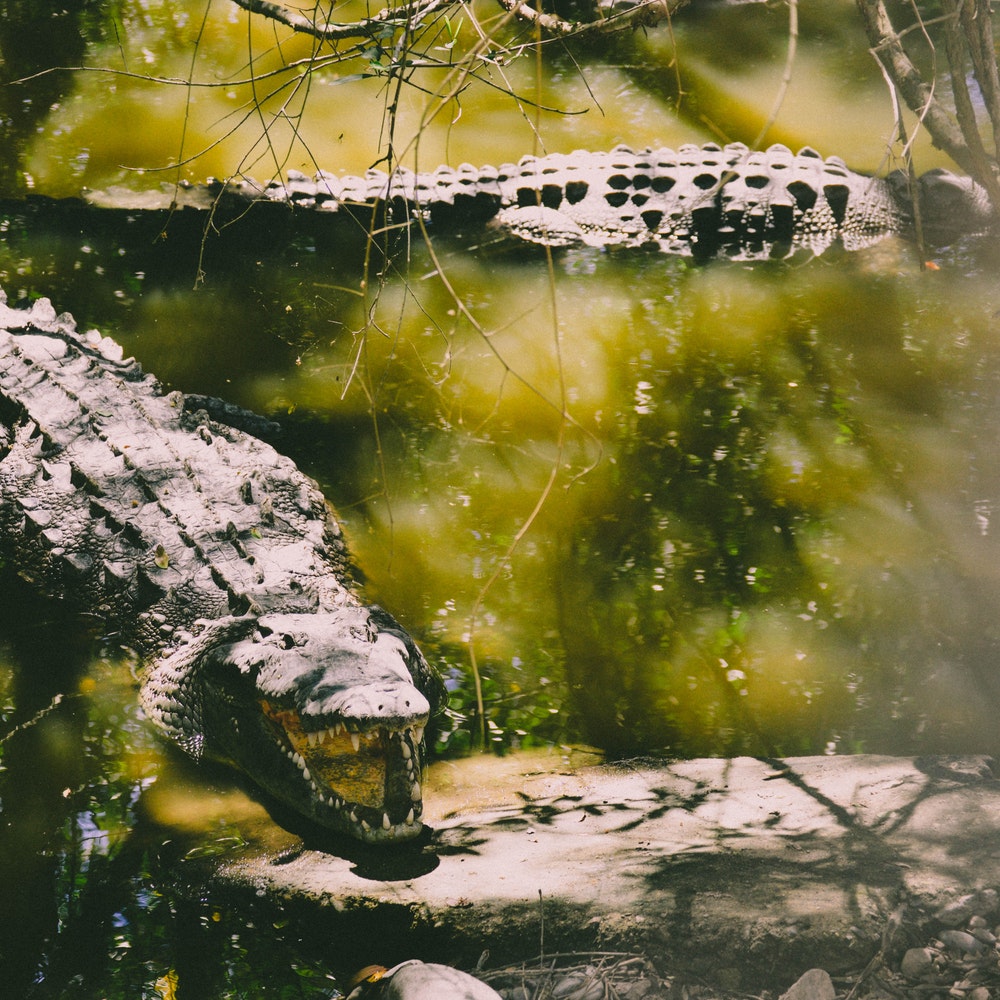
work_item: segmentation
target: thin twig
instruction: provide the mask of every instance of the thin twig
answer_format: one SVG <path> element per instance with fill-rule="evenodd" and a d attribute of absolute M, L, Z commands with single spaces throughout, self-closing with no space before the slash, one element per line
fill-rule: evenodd
<path fill-rule="evenodd" d="M 63 701 L 66 695 L 60 693 L 55 695 L 47 705 L 40 709 L 29 718 L 15 727 L 7 733 L 0 737 L 0 746 L 6 744 L 12 737 L 38 723 L 57 708 Z"/>
<path fill-rule="evenodd" d="M 768 116 L 754 142 L 752 148 L 759 149 L 766 135 L 776 120 L 785 99 L 791 81 L 797 49 L 798 31 L 798 5 L 797 0 L 788 0 L 789 8 L 789 18 L 788 41 L 785 64 L 779 88 Z"/>

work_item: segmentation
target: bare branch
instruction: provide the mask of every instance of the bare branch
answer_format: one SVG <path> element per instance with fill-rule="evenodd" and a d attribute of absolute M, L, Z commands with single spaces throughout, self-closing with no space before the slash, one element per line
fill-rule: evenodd
<path fill-rule="evenodd" d="M 967 3 L 961 5 L 960 15 L 976 77 L 984 97 L 993 128 L 996 157 L 1000 162 L 1000 72 L 996 56 L 989 0 L 975 0 L 975 4 Z"/>
<path fill-rule="evenodd" d="M 270 0 L 232 0 L 240 8 L 278 22 L 298 32 L 323 40 L 379 36 L 390 26 L 409 24 L 412 29 L 428 14 L 440 8 L 458 5 L 466 0 L 419 0 L 393 8 L 384 8 L 372 17 L 349 23 L 323 22 L 291 10 Z M 554 15 L 535 10 L 522 0 L 498 0 L 500 6 L 520 20 L 540 27 L 549 34 L 559 37 L 590 35 L 658 24 L 691 0 L 637 0 L 633 3 L 616 5 L 606 14 L 593 21 L 569 21 Z"/>
<path fill-rule="evenodd" d="M 292 11 L 269 0 L 231 0 L 239 7 L 253 14 L 257 14 L 278 22 L 297 32 L 328 41 L 381 35 L 389 26 L 407 24 L 414 26 L 426 15 L 444 6 L 450 6 L 463 0 L 420 0 L 394 8 L 384 8 L 373 16 L 354 22 L 341 23 L 329 21 L 323 22 Z"/>
<path fill-rule="evenodd" d="M 927 128 L 934 142 L 970 174 L 974 174 L 975 167 L 960 130 L 947 111 L 934 96 L 933 90 L 926 82 L 907 54 L 881 0 L 857 0 L 863 18 L 873 54 L 885 68 L 888 75 L 908 106 L 920 119 Z"/>
<path fill-rule="evenodd" d="M 954 115 L 937 100 L 933 86 L 928 85 L 904 48 L 902 37 L 907 31 L 897 32 L 882 0 L 857 0 L 874 55 L 893 86 L 927 129 L 934 144 L 943 150 L 985 189 L 996 210 L 1000 213 L 1000 175 L 998 171 L 1000 140 L 996 138 L 1000 119 L 1000 87 L 990 19 L 990 4 L 981 0 L 945 0 L 942 22 L 945 48 L 950 67 L 955 107 Z M 993 127 L 997 157 L 991 157 L 986 151 L 965 77 L 966 57 L 971 59 L 974 74 L 984 96 Z"/>
<path fill-rule="evenodd" d="M 972 174 L 984 184 L 994 204 L 1000 204 L 1000 186 L 992 169 L 978 129 L 975 110 L 969 91 L 966 76 L 966 46 L 963 42 L 963 32 L 960 27 L 958 6 L 954 0 L 944 0 L 944 9 L 951 14 L 944 25 L 945 48 L 949 63 L 952 90 L 958 123 L 975 167 Z M 972 55 L 977 72 L 983 60 Z"/>
<path fill-rule="evenodd" d="M 538 26 L 551 35 L 562 37 L 581 37 L 586 35 L 603 34 L 624 29 L 655 25 L 670 17 L 672 13 L 687 4 L 690 0 L 639 0 L 631 6 L 618 5 L 604 17 L 589 22 L 568 21 L 557 16 L 538 11 L 531 7 L 523 0 L 498 0 L 501 6 L 519 19 Z"/>

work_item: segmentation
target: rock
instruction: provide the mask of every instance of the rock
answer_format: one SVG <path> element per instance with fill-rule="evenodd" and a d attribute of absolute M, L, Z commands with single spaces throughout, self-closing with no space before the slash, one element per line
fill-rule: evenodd
<path fill-rule="evenodd" d="M 972 927 L 970 921 L 970 932 L 977 940 L 990 947 L 996 946 L 997 938 L 995 934 L 987 928 L 979 926 Z"/>
<path fill-rule="evenodd" d="M 596 970 L 589 968 L 587 970 L 574 972 L 569 974 L 557 982 L 551 989 L 551 996 L 557 1000 L 601 1000 L 605 995 L 607 991 L 605 982 L 596 975 Z"/>
<path fill-rule="evenodd" d="M 480 980 L 449 966 L 412 960 L 380 972 L 373 971 L 348 995 L 348 1000 L 436 1000 L 500 1000 L 500 995 Z"/>
<path fill-rule="evenodd" d="M 620 985 L 616 984 L 615 989 L 620 1000 L 641 1000 L 655 989 L 654 983 L 648 979 L 639 979 L 630 984 Z"/>
<path fill-rule="evenodd" d="M 904 977 L 913 982 L 919 982 L 935 971 L 935 952 L 926 948 L 911 948 L 905 954 L 902 960 L 900 970 Z"/>
<path fill-rule="evenodd" d="M 984 889 L 962 896 L 941 908 L 934 916 L 936 920 L 945 926 L 954 928 L 967 923 L 973 917 L 979 916 L 984 917 L 988 914 L 995 912 L 1000 904 L 1000 896 L 994 889 Z"/>
<path fill-rule="evenodd" d="M 337 940 L 361 922 L 373 935 L 393 933 L 401 906 L 410 909 L 432 952 L 471 969 L 489 940 L 492 963 L 504 966 L 524 959 L 524 942 L 538 935 L 538 891 L 544 894 L 546 941 L 595 941 L 606 951 L 670 955 L 672 963 L 735 993 L 770 978 L 776 970 L 863 968 L 878 948 L 888 914 L 902 898 L 914 901 L 886 936 L 886 959 L 895 970 L 907 949 L 928 944 L 927 927 L 965 930 L 974 915 L 1000 924 L 997 892 L 976 889 L 1000 885 L 1000 781 L 969 786 L 949 783 L 941 789 L 908 759 L 875 756 L 802 758 L 775 763 L 746 758 L 566 767 L 560 755 L 510 757 L 439 762 L 428 773 L 424 820 L 431 834 L 418 853 L 397 858 L 398 866 L 362 865 L 329 851 L 307 849 L 260 812 L 258 826 L 240 825 L 248 847 L 207 868 L 213 885 L 254 900 L 262 894 L 309 909 L 315 932 Z M 852 882 L 843 880 L 843 852 L 856 833 L 870 839 L 873 852 L 902 863 L 865 866 Z M 795 837 L 797 865 L 787 866 L 787 843 Z M 944 923 L 930 919 L 943 906 Z"/>
<path fill-rule="evenodd" d="M 834 1000 L 836 992 L 830 976 L 827 972 L 821 969 L 812 969 L 805 973 L 781 996 L 780 1000 Z"/>
<path fill-rule="evenodd" d="M 985 945 L 971 934 L 963 931 L 953 930 L 943 930 L 937 936 L 944 946 L 960 953 L 979 954 L 985 950 Z"/>

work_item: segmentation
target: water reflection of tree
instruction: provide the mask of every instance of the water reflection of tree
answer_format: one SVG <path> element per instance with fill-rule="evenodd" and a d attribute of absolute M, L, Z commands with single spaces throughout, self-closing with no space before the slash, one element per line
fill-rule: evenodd
<path fill-rule="evenodd" d="M 0 675 L 0 993 L 5 997 L 112 997 L 173 996 L 208 1000 L 232 991 L 266 997 L 266 989 L 286 990 L 299 977 L 298 996 L 330 996 L 329 957 L 302 959 L 294 933 L 290 943 L 277 943 L 272 914 L 260 918 L 267 931 L 267 948 L 258 946 L 241 913 L 230 915 L 226 901 L 187 887 L 187 853 L 196 843 L 202 856 L 211 856 L 214 840 L 160 825 L 145 809 L 144 790 L 152 782 L 155 758 L 147 756 L 155 738 L 140 720 L 126 665 L 93 662 L 93 646 L 79 622 L 68 622 L 58 611 L 28 596 L 5 574 L 0 622 L 5 640 Z"/>
<path fill-rule="evenodd" d="M 922 452 L 917 427 L 948 428 L 958 448 L 949 385 L 938 383 L 926 355 L 909 342 L 912 305 L 890 279 L 853 273 L 843 276 L 855 309 L 843 310 L 822 283 L 780 274 L 781 285 L 763 280 L 787 318 L 748 350 L 734 325 L 733 343 L 703 338 L 700 320 L 681 330 L 682 348 L 641 368 L 642 404 L 619 414 L 613 489 L 599 490 L 576 530 L 566 531 L 566 562 L 557 576 L 567 674 L 586 737 L 618 756 L 663 748 L 678 755 L 822 752 L 825 748 L 912 751 L 922 746 L 981 747 L 996 693 L 977 667 L 997 645 L 996 629 L 982 626 L 995 597 L 992 586 L 960 555 L 953 497 L 935 512 L 925 479 L 939 475 L 926 464 L 943 460 Z M 914 440 L 901 439 L 896 427 L 911 421 Z M 956 458 L 947 475 L 963 475 L 963 459 Z"/>
<path fill-rule="evenodd" d="M 91 0 L 4 0 L 0 5 L 0 112 L 3 118 L 5 142 L 0 161 L 0 189 L 7 194 L 24 191 L 20 160 L 25 146 L 40 122 L 64 96 L 73 79 L 71 67 L 81 65 L 89 38 L 98 37 L 109 16 L 106 4 Z M 30 95 L 20 88 L 9 86 L 11 82 L 29 77 L 37 78 Z"/>

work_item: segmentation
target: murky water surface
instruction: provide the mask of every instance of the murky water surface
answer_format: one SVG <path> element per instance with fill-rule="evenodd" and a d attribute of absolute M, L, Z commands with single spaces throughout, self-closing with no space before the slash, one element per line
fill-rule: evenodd
<path fill-rule="evenodd" d="M 454 702 L 437 738 L 441 753 L 460 753 L 478 738 L 471 657 L 485 679 L 487 738 L 495 748 L 585 742 L 614 755 L 994 751 L 996 735 L 1000 364 L 996 246 L 952 247 L 921 271 L 912 248 L 890 242 L 865 252 L 789 264 L 699 266 L 655 256 L 497 249 L 484 240 L 439 238 L 363 268 L 363 243 L 255 230 L 251 216 L 236 235 L 203 242 L 201 224 L 172 223 L 163 241 L 122 221 L 43 206 L 7 205 L 0 280 L 11 300 L 42 295 L 114 337 L 171 386 L 225 397 L 282 421 L 285 447 L 323 486 L 343 517 L 373 598 L 391 608 L 448 674 Z M 673 27 L 535 58 L 481 60 L 468 80 L 449 68 L 498 15 L 483 3 L 438 23 L 430 54 L 442 64 L 415 77 L 444 101 L 375 73 L 391 56 L 373 45 L 339 62 L 221 1 L 6 4 L 1 36 L 6 80 L 73 65 L 0 91 L 6 134 L 0 196 L 65 196 L 120 183 L 135 188 L 244 172 L 263 178 L 288 168 L 362 171 L 393 146 L 408 164 L 509 161 L 524 152 L 754 138 L 770 111 L 785 61 L 785 13 L 756 5 L 679 17 Z M 62 641 L 78 629 L 29 604 L 5 617 L 6 664 L 1 671 L 5 889 L 23 960 L 18 972 L 79 996 L 167 996 L 179 965 L 211 995 L 324 995 L 348 959 L 311 945 L 277 913 L 246 915 L 172 891 L 190 851 L 232 850 L 238 829 L 178 834 L 144 813 L 144 790 L 172 776 L 135 712 L 127 668 Z M 865 170 L 884 166 L 893 113 L 849 2 L 805 11 L 792 88 L 767 140 L 812 145 Z M 263 958 L 247 942 L 260 932 L 280 943 Z M 944 162 L 918 142 L 919 169 Z"/>

